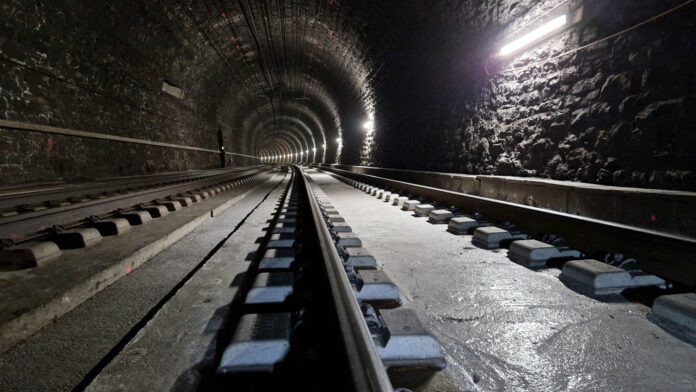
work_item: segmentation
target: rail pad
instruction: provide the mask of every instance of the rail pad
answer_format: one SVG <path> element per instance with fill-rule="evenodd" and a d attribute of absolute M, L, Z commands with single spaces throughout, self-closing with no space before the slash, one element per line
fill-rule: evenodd
<path fill-rule="evenodd" d="M 100 233 L 103 236 L 120 235 L 131 229 L 131 224 L 127 219 L 123 218 L 113 218 L 111 219 L 106 219 L 98 221 L 93 223 L 93 227 L 97 229 Z"/>
<path fill-rule="evenodd" d="M 561 274 L 559 278 L 570 286 L 578 289 L 583 292 L 587 292 L 594 295 L 604 295 L 617 294 L 628 288 L 632 288 L 648 286 L 657 286 L 664 287 L 665 281 L 657 276 L 648 274 L 641 271 L 629 271 L 592 259 L 586 259 L 584 260 L 573 260 L 564 264 Z"/>
<path fill-rule="evenodd" d="M 532 239 L 528 240 L 520 240 L 512 242 L 508 251 L 508 257 L 514 262 L 529 268 L 536 268 L 546 266 L 547 262 L 554 259 L 563 259 L 577 258 L 581 257 L 581 252 L 567 247 L 559 247 L 536 240 Z"/>
<path fill-rule="evenodd" d="M 0 252 L 0 267 L 5 267 L 13 269 L 30 268 L 36 267 L 56 258 L 61 255 L 61 250 L 54 242 L 48 241 L 38 241 L 34 242 L 29 242 L 14 246 Z"/>
<path fill-rule="evenodd" d="M 430 211 L 429 216 L 429 222 L 435 224 L 442 224 L 447 223 L 447 221 L 454 217 L 451 211 L 444 209 L 438 209 L 436 210 Z"/>
<path fill-rule="evenodd" d="M 259 264 L 258 270 L 261 271 L 290 270 L 295 260 L 295 251 L 290 249 L 268 249 L 264 254 Z"/>
<path fill-rule="evenodd" d="M 473 230 L 483 225 L 480 222 L 472 218 L 466 217 L 455 217 L 450 219 L 448 223 L 448 231 L 455 234 L 468 234 Z"/>
<path fill-rule="evenodd" d="M 217 374 L 227 374 L 257 372 L 271 373 L 277 364 L 285 358 L 290 349 L 291 313 L 269 313 L 267 314 L 247 314 L 241 317 L 231 343 L 224 351 L 220 364 L 217 369 Z"/>
<path fill-rule="evenodd" d="M 416 216 L 420 217 L 424 217 L 428 216 L 431 211 L 435 210 L 434 206 L 430 204 L 420 204 L 415 207 L 414 212 Z"/>
<path fill-rule="evenodd" d="M 382 343 L 377 349 L 385 367 L 406 369 L 421 368 L 429 368 L 435 370 L 444 369 L 447 365 L 443 351 L 437 339 L 429 333 L 412 310 L 408 309 L 394 309 L 390 310 L 380 310 L 379 314 L 389 335 L 386 339 L 381 339 Z"/>
<path fill-rule="evenodd" d="M 358 279 L 355 296 L 360 303 L 367 303 L 378 308 L 392 308 L 400 306 L 402 302 L 400 296 L 399 289 L 388 277 L 382 270 L 363 270 L 355 273 Z"/>
<path fill-rule="evenodd" d="M 487 249 L 494 249 L 503 247 L 515 240 L 527 239 L 527 235 L 522 233 L 514 233 L 507 230 L 492 226 L 484 227 L 477 228 L 474 232 L 473 243 Z"/>
<path fill-rule="evenodd" d="M 352 232 L 351 228 L 347 223 L 343 222 L 333 222 L 329 227 L 330 231 L 337 233 L 348 232 Z"/>
<path fill-rule="evenodd" d="M 402 209 L 406 211 L 414 211 L 417 206 L 421 204 L 422 203 L 418 200 L 407 200 L 403 202 Z"/>
<path fill-rule="evenodd" d="M 150 213 L 146 211 L 133 211 L 121 214 L 120 216 L 128 221 L 130 225 L 142 225 L 152 220 L 152 217 Z"/>
<path fill-rule="evenodd" d="M 354 233 L 350 232 L 340 232 L 336 234 L 337 240 L 337 246 L 340 246 L 348 248 L 353 247 L 362 247 L 362 243 L 360 239 Z"/>
<path fill-rule="evenodd" d="M 664 295 L 657 298 L 654 303 L 649 318 L 665 326 L 670 330 L 686 337 L 696 343 L 696 293 L 686 293 L 682 294 Z"/>
<path fill-rule="evenodd" d="M 370 253 L 367 249 L 360 247 L 355 248 L 346 248 L 343 253 L 343 257 L 346 263 L 350 265 L 356 269 L 377 269 L 378 265 L 376 260 Z"/>
<path fill-rule="evenodd" d="M 408 197 L 402 196 L 397 196 L 392 198 L 392 205 L 399 206 L 399 207 L 403 205 L 403 203 L 407 201 L 408 199 Z"/>
<path fill-rule="evenodd" d="M 293 292 L 293 288 L 294 278 L 292 273 L 288 272 L 261 272 L 255 278 L 253 286 L 249 291 L 246 297 L 245 304 L 250 305 L 270 305 L 281 304 L 286 301 Z"/>
<path fill-rule="evenodd" d="M 98 230 L 94 228 L 80 228 L 78 229 L 65 231 L 57 234 L 53 237 L 54 242 L 62 249 L 75 249 L 89 247 L 101 241 L 102 237 Z"/>

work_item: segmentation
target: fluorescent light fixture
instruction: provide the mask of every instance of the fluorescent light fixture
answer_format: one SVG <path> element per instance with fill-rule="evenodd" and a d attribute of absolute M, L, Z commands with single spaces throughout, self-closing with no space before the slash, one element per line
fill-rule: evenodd
<path fill-rule="evenodd" d="M 326 149 L 326 144 L 325 142 L 322 146 L 323 149 Z"/>
<path fill-rule="evenodd" d="M 568 18 L 567 14 L 562 15 L 550 20 L 544 24 L 522 36 L 503 46 L 498 53 L 499 56 L 504 56 L 512 54 L 545 37 L 559 30 L 567 24 Z"/>
<path fill-rule="evenodd" d="M 363 125 L 363 129 L 367 131 L 372 131 L 374 126 L 374 122 L 370 120 L 368 121 L 366 121 Z"/>
<path fill-rule="evenodd" d="M 342 138 L 339 137 L 336 139 L 337 143 L 341 144 L 342 142 Z"/>

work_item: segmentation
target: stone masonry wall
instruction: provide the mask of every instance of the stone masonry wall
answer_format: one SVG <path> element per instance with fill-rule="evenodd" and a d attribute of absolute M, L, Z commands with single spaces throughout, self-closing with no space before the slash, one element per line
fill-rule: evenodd
<path fill-rule="evenodd" d="M 507 34 L 560 2 L 547 0 L 526 2 L 485 0 L 476 2 L 445 2 L 422 4 L 400 44 L 387 58 L 378 85 L 382 98 L 378 103 L 377 133 L 372 144 L 372 153 L 363 163 L 388 167 L 489 174 L 531 176 L 625 186 L 696 190 L 696 5 L 692 4 L 670 15 L 621 36 L 549 62 L 518 71 L 487 75 L 483 65 Z M 682 1 L 587 0 L 583 2 L 585 15 L 579 24 L 529 51 L 502 68 L 520 67 L 595 41 L 670 8 Z"/>
<path fill-rule="evenodd" d="M 0 3 L 0 91 L 0 118 L 10 120 L 213 149 L 218 147 L 214 109 L 196 76 L 206 72 L 205 43 L 192 40 L 194 27 L 186 24 L 174 14 L 165 12 L 155 2 L 128 0 L 115 2 L 69 1 L 36 1 L 11 0 Z M 103 177 L 218 167 L 220 158 L 214 153 L 196 152 L 0 129 L 0 185 L 61 180 L 72 181 Z M 184 99 L 178 99 L 161 92 L 162 83 L 165 79 L 184 88 Z"/>

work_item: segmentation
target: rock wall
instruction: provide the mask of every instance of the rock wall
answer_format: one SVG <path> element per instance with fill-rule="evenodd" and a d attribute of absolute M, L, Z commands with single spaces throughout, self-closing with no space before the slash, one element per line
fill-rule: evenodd
<path fill-rule="evenodd" d="M 518 71 L 487 74 L 484 65 L 508 33 L 561 2 L 548 0 L 527 2 L 486 0 L 475 2 L 449 2 L 421 4 L 407 24 L 397 45 L 387 56 L 378 81 L 377 132 L 374 139 L 366 143 L 370 152 L 364 155 L 361 163 L 389 167 L 485 174 L 533 176 L 624 186 L 696 190 L 696 39 L 696 5 L 692 4 L 670 15 L 615 38 L 542 64 L 531 64 L 593 42 L 668 9 L 683 1 L 584 0 L 584 17 L 580 23 L 502 66 L 503 70 L 513 67 L 529 67 Z"/>
<path fill-rule="evenodd" d="M 270 2 L 173 2 L 153 0 L 94 1 L 82 0 L 33 2 L 8 0 L 0 5 L 0 118 L 217 150 L 217 130 L 222 129 L 227 151 L 255 155 L 260 146 L 270 151 L 308 150 L 327 142 L 327 163 L 338 159 L 336 137 L 342 135 L 341 163 L 479 174 L 533 176 L 625 186 L 696 190 L 696 4 L 617 37 L 594 44 L 598 40 L 675 6 L 684 0 L 568 0 L 573 6 L 584 5 L 583 21 L 497 68 L 489 59 L 512 32 L 564 1 L 560 0 L 400 1 L 284 2 L 281 12 L 268 12 Z M 219 155 L 0 129 L 0 184 L 68 180 L 217 167 Z M 184 88 L 182 100 L 160 91 L 165 80 Z M 361 124 L 374 115 L 374 133 L 366 134 Z M 250 27 L 246 17 L 268 26 L 263 33 Z M 234 164 L 251 164 L 254 160 L 234 158 Z M 593 45 L 569 55 L 563 53 L 589 44 Z"/>
<path fill-rule="evenodd" d="M 165 14 L 156 2 L 129 0 L 113 2 L 77 1 L 60 2 L 11 0 L 0 3 L 0 91 L 0 118 L 10 120 L 213 149 L 218 149 L 217 129 L 223 127 L 229 152 L 235 149 L 231 132 L 218 123 L 210 89 L 198 76 L 211 72 L 205 41 L 195 41 L 195 25 L 173 11 Z M 61 180 L 71 181 L 93 178 L 219 167 L 219 156 L 215 153 L 196 152 L 0 129 L 0 185 Z M 161 91 L 164 79 L 184 88 L 183 100 L 176 98 Z"/>

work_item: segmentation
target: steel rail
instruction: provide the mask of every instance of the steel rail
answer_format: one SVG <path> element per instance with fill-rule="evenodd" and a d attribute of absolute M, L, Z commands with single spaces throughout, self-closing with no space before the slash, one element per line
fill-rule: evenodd
<path fill-rule="evenodd" d="M 606 251 L 617 252 L 636 258 L 641 269 L 674 281 L 691 286 L 696 285 L 696 239 L 613 222 L 596 219 L 493 199 L 385 178 L 372 175 L 355 173 L 341 169 L 322 167 L 317 169 L 383 187 L 390 187 L 396 190 L 412 194 L 447 205 L 456 207 L 464 211 L 482 213 L 488 220 L 509 221 L 530 233 L 546 233 L 558 235 L 564 238 L 569 245 L 586 252 Z"/>
<path fill-rule="evenodd" d="M 251 167 L 239 167 L 231 169 L 218 169 L 183 172 L 105 179 L 87 183 L 54 185 L 37 188 L 16 188 L 4 193 L 0 193 L 0 211 L 12 209 L 20 205 L 33 205 L 53 201 L 57 201 L 125 190 L 146 187 L 150 187 L 178 182 L 192 181 L 219 175 L 233 173 L 246 170 Z"/>
<path fill-rule="evenodd" d="M 377 391 L 392 392 L 393 388 L 373 341 L 359 305 L 355 297 L 330 233 L 324 221 L 320 208 L 307 177 L 300 167 L 294 166 L 303 182 L 303 189 L 307 194 L 323 260 L 341 329 L 343 341 L 348 358 L 355 388 L 359 391 Z"/>
<path fill-rule="evenodd" d="M 149 202 L 176 194 L 241 178 L 256 174 L 266 170 L 263 166 L 217 176 L 203 178 L 199 180 L 163 186 L 125 194 L 120 194 L 57 207 L 0 218 L 0 239 L 22 239 L 26 234 L 39 232 L 55 225 L 71 223 L 95 215 L 106 214 L 118 209 Z"/>

